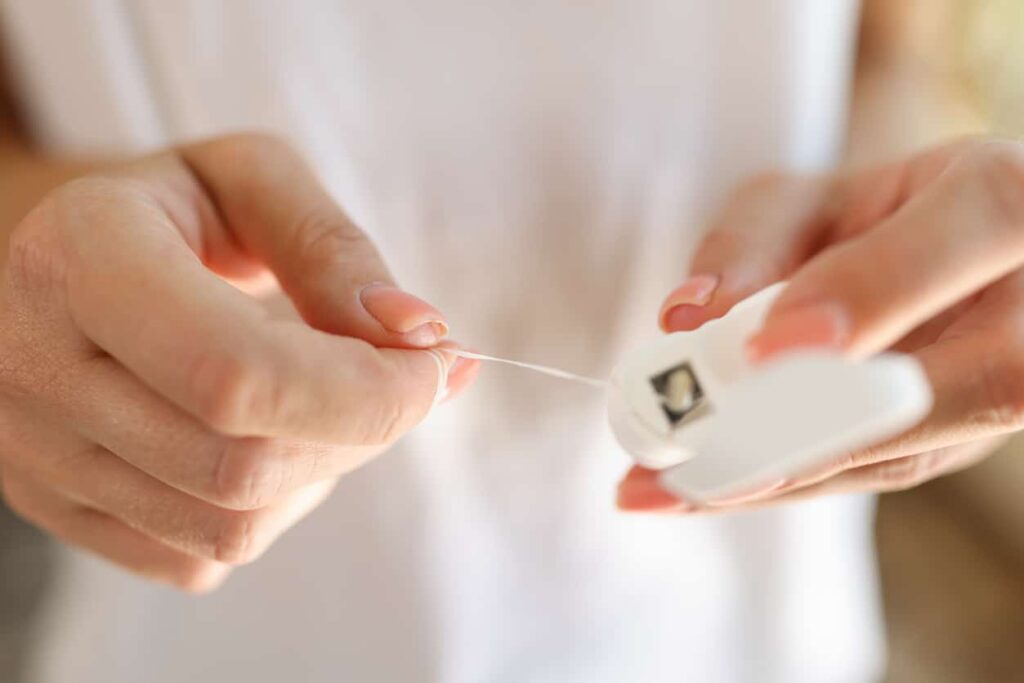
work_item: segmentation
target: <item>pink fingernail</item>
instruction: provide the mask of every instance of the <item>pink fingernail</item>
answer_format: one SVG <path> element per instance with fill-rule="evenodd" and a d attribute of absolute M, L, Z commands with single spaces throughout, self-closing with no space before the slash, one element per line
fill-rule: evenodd
<path fill-rule="evenodd" d="M 364 287 L 359 294 L 360 300 L 366 311 L 388 331 L 403 335 L 403 339 L 409 344 L 417 346 L 434 346 L 448 336 L 448 326 L 442 314 L 435 308 L 421 299 L 395 287 L 377 283 Z"/>
<path fill-rule="evenodd" d="M 462 373 L 464 373 L 470 361 L 463 358 L 457 358 L 454 363 L 449 369 L 446 386 L 443 390 L 438 402 L 444 402 L 452 398 L 461 388 Z"/>
<path fill-rule="evenodd" d="M 708 311 L 702 306 L 688 305 L 684 304 L 674 307 L 663 316 L 661 324 L 662 330 L 668 333 L 695 330 L 708 321 Z"/>
<path fill-rule="evenodd" d="M 440 321 L 430 321 L 419 326 L 410 331 L 403 334 L 403 339 L 411 345 L 427 347 L 434 346 L 445 338 L 448 333 L 448 328 L 446 324 Z"/>
<path fill-rule="evenodd" d="M 628 512 L 648 512 L 673 511 L 682 512 L 692 509 L 691 505 L 659 486 L 656 477 L 652 477 L 643 479 L 629 478 L 621 482 L 617 490 L 616 505 L 620 510 Z"/>
<path fill-rule="evenodd" d="M 835 304 L 820 304 L 794 310 L 784 314 L 773 321 L 769 321 L 763 329 L 748 340 L 746 344 L 747 357 L 753 362 L 761 361 L 787 350 L 802 348 L 840 349 L 849 338 L 849 321 L 844 312 Z"/>
<path fill-rule="evenodd" d="M 719 283 L 719 277 L 712 275 L 695 275 L 671 292 L 663 304 L 659 316 L 660 326 L 666 331 L 676 331 L 693 329 L 704 321 L 702 307 L 709 303 Z"/>
<path fill-rule="evenodd" d="M 449 373 L 451 375 L 455 375 L 459 373 L 465 369 L 470 364 L 469 360 L 463 357 L 458 357 L 450 368 Z"/>

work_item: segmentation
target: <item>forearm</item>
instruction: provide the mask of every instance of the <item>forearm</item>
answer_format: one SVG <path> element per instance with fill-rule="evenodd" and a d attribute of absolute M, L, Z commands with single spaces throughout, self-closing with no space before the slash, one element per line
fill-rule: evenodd
<path fill-rule="evenodd" d="M 886 0 L 866 0 L 851 112 L 846 160 L 848 166 L 857 167 L 889 160 L 956 137 L 984 132 L 987 125 L 971 98 L 953 46 L 958 41 L 959 4 L 948 0 L 913 0 L 897 3 Z"/>

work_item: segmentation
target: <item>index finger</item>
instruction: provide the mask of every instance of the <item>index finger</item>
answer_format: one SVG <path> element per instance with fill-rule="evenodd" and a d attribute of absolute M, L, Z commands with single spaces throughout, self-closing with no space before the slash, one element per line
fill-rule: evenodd
<path fill-rule="evenodd" d="M 768 314 L 762 331 L 750 340 L 751 356 L 761 359 L 795 347 L 832 346 L 862 357 L 889 347 L 914 328 L 1019 267 L 1024 261 L 1024 149 L 1018 143 L 990 143 L 979 144 L 952 161 L 941 175 L 877 227 L 818 256 L 791 278 L 790 283 Z"/>
<path fill-rule="evenodd" d="M 85 335 L 159 393 L 221 433 L 257 436 L 287 436 L 351 444 L 384 443 L 397 437 L 427 414 L 445 378 L 445 363 L 435 351 L 381 350 L 356 339 L 330 335 L 303 324 L 270 319 L 256 302 L 208 271 L 160 205 L 142 189 L 116 181 L 98 179 L 75 182 L 52 197 L 48 210 L 37 213 L 34 220 L 52 222 L 60 231 L 68 256 L 67 297 L 70 313 Z M 184 170 L 183 187 L 194 183 Z"/>
<path fill-rule="evenodd" d="M 829 177 L 771 174 L 758 177 L 745 184 L 733 195 L 701 241 L 693 257 L 690 268 L 691 277 L 666 298 L 659 316 L 662 329 L 668 332 L 693 330 L 710 320 L 722 317 L 738 302 L 774 283 L 785 279 L 815 251 L 831 219 L 831 198 L 835 190 L 835 181 Z"/>

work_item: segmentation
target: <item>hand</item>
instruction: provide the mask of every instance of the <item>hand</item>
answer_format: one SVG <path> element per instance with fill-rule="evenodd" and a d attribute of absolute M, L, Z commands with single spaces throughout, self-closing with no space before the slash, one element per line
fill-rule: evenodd
<path fill-rule="evenodd" d="M 762 178 L 743 188 L 731 200 L 698 251 L 691 268 L 695 276 L 668 297 L 660 318 L 666 331 L 692 329 L 727 312 L 739 300 L 773 282 L 789 278 L 790 284 L 770 311 L 762 329 L 747 342 L 749 356 L 758 363 L 795 348 L 828 347 L 854 357 L 864 357 L 889 348 L 916 355 L 928 375 L 935 394 L 935 406 L 926 420 L 905 434 L 865 451 L 853 453 L 794 479 L 701 504 L 678 500 L 658 487 L 655 472 L 635 467 L 619 487 L 619 505 L 624 509 L 700 513 L 766 505 L 827 494 L 903 489 L 968 466 L 989 454 L 1004 437 L 1024 425 L 1024 147 L 1016 142 L 970 140 L 952 144 L 898 163 L 847 176 L 798 177 L 779 175 Z"/>
<path fill-rule="evenodd" d="M 162 153 L 100 175 L 82 178 L 53 191 L 13 232 L 0 293 L 0 460 L 5 500 L 13 510 L 45 530 L 144 575 L 194 591 L 216 587 L 232 565 L 251 561 L 328 494 L 336 478 L 371 459 L 423 418 L 441 389 L 458 390 L 472 378 L 475 365 L 463 362 L 449 374 L 450 357 L 430 350 L 448 334 L 443 317 L 428 304 L 397 289 L 374 247 L 319 186 L 310 170 L 283 142 L 260 136 L 234 136 Z M 306 322 L 272 320 L 255 299 L 229 283 L 229 279 L 250 282 L 270 272 L 275 276 Z"/>

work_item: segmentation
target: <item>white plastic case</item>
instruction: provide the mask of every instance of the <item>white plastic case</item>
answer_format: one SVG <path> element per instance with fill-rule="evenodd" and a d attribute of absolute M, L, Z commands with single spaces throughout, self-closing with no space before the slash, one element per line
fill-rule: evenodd
<path fill-rule="evenodd" d="M 629 353 L 612 373 L 609 395 L 609 419 L 619 443 L 643 466 L 663 470 L 659 480 L 665 488 L 690 501 L 701 501 L 797 474 L 809 468 L 892 437 L 925 418 L 932 405 L 932 391 L 920 364 L 910 356 L 886 353 L 858 362 L 820 351 L 790 353 L 755 367 L 747 363 L 742 345 L 757 329 L 785 283 L 778 283 L 741 302 L 724 318 L 709 322 L 696 331 L 671 334 Z"/>

